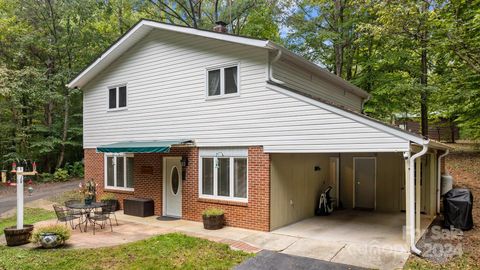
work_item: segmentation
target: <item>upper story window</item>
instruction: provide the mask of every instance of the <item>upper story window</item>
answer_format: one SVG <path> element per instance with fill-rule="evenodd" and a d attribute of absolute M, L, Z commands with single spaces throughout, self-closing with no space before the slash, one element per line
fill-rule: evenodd
<path fill-rule="evenodd" d="M 126 108 L 127 106 L 127 87 L 128 86 L 124 85 L 123 86 L 111 87 L 108 88 L 108 109 L 111 110 Z"/>
<path fill-rule="evenodd" d="M 239 77 L 239 72 L 238 65 L 229 65 L 229 66 L 213 68 L 207 69 L 207 96 L 209 97 L 220 96 L 239 93 L 239 85 L 238 81 Z"/>

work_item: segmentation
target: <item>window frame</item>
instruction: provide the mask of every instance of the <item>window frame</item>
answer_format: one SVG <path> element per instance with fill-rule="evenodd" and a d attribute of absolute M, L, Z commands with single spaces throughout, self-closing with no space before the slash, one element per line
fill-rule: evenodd
<path fill-rule="evenodd" d="M 128 88 L 127 83 L 120 83 L 122 84 L 117 84 L 109 86 L 108 86 L 106 91 L 107 93 L 106 103 L 107 111 L 116 111 L 127 110 L 128 108 Z M 120 87 L 125 87 L 126 89 L 126 94 L 125 99 L 126 106 L 122 107 L 119 107 L 120 95 Z M 110 89 L 114 89 L 115 87 L 116 91 L 116 107 L 114 108 L 110 108 L 110 103 L 109 105 L 110 97 Z"/>
<path fill-rule="evenodd" d="M 240 96 L 240 62 L 234 62 L 230 63 L 222 64 L 220 65 L 210 66 L 205 69 L 205 90 L 206 100 L 217 99 L 232 97 L 236 97 Z M 233 68 L 231 67 L 236 67 L 237 69 L 237 92 L 235 93 L 231 93 L 225 94 L 225 69 L 229 68 Z M 209 71 L 213 71 L 215 70 L 220 70 L 220 94 L 218 95 L 210 96 L 209 93 Z"/>
<path fill-rule="evenodd" d="M 130 191 L 134 191 L 134 187 L 126 187 L 127 183 L 127 158 L 134 158 L 134 154 L 128 153 L 105 153 L 104 156 L 104 188 L 109 190 Z M 125 187 L 118 187 L 117 184 L 117 165 L 116 161 L 118 157 L 123 157 L 124 159 L 123 161 L 124 165 L 123 170 Z M 114 175 L 114 186 L 112 186 L 108 185 L 108 175 L 107 158 L 109 157 L 113 157 L 114 159 L 113 163 L 114 165 L 113 173 Z M 134 180 L 134 186 L 135 184 L 135 178 Z"/>
<path fill-rule="evenodd" d="M 199 198 L 204 199 L 209 199 L 227 201 L 248 203 L 249 184 L 248 169 L 249 160 L 248 162 L 248 156 L 234 155 L 225 156 L 221 156 L 209 155 L 208 154 L 199 156 L 199 173 L 198 192 Z M 234 197 L 234 184 L 235 178 L 234 159 L 246 159 L 246 198 Z M 218 158 L 229 158 L 229 181 L 229 196 L 222 196 L 218 195 L 218 168 L 215 167 L 218 161 Z M 203 194 L 203 158 L 213 158 L 213 164 L 214 168 L 213 173 L 213 195 Z"/>

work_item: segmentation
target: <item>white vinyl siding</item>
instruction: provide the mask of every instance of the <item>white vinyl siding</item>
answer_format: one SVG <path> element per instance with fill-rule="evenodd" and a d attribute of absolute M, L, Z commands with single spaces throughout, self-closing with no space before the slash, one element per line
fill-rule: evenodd
<path fill-rule="evenodd" d="M 84 148 L 94 148 L 100 145 L 130 140 L 168 140 L 173 138 L 192 139 L 198 147 L 249 146 L 261 144 L 266 152 L 350 152 L 403 151 L 409 149 L 408 140 L 393 135 L 302 100 L 271 89 L 267 87 L 267 51 L 263 49 L 158 30 L 154 30 L 147 36 L 124 54 L 99 75 L 84 87 Z M 206 68 L 233 62 L 239 63 L 239 85 L 241 85 L 241 95 L 234 98 L 205 100 Z M 105 90 L 109 85 L 119 81 L 128 81 L 128 110 L 110 114 L 104 110 Z"/>
<path fill-rule="evenodd" d="M 274 78 L 286 83 L 286 85 L 296 90 L 304 92 L 307 94 L 326 100 L 355 111 L 361 111 L 362 107 L 362 98 L 348 91 L 345 91 L 340 87 L 321 79 L 317 76 L 288 61 L 281 60 L 275 63 L 273 67 L 273 74 Z"/>

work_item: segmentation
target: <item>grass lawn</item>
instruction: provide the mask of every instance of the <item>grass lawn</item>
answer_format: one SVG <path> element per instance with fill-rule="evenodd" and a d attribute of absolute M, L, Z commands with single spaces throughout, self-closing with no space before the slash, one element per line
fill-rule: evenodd
<path fill-rule="evenodd" d="M 427 260 L 422 259 L 415 257 L 411 257 L 407 262 L 404 269 L 425 270 L 437 269 L 440 270 L 476 270 L 480 268 L 476 261 L 471 254 L 466 254 L 455 258 L 451 261 L 445 264 L 439 264 L 433 263 Z"/>
<path fill-rule="evenodd" d="M 32 224 L 41 221 L 55 218 L 56 217 L 54 212 L 43 209 L 37 208 L 25 208 L 24 211 L 24 224 Z M 16 224 L 16 215 L 4 219 L 0 219 L 0 235 L 4 235 L 4 228 L 17 225 Z"/>
<path fill-rule="evenodd" d="M 229 269 L 245 260 L 253 255 L 244 252 L 231 250 L 227 245 L 175 233 L 158 236 L 145 240 L 110 248 L 86 249 L 68 250 L 70 249 L 44 250 L 40 249 L 30 250 L 19 248 L 10 248 L 0 245 L 0 269 Z"/>

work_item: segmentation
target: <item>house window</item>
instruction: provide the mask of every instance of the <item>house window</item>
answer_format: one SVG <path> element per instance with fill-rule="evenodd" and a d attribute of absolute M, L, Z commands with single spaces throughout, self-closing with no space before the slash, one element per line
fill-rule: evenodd
<path fill-rule="evenodd" d="M 201 170 L 200 175 L 200 197 L 206 198 L 221 199 L 240 201 L 247 201 L 248 188 L 247 157 L 204 156 L 200 158 L 200 166 Z"/>
<path fill-rule="evenodd" d="M 124 84 L 124 86 L 112 87 L 108 88 L 108 106 L 109 110 L 113 110 L 117 109 L 126 108 L 127 106 L 127 88 Z"/>
<path fill-rule="evenodd" d="M 210 97 L 221 96 L 233 94 L 238 94 L 239 92 L 238 80 L 239 76 L 238 68 L 237 64 L 232 66 L 226 66 L 226 67 L 207 69 L 207 96 Z"/>
<path fill-rule="evenodd" d="M 105 187 L 107 188 L 125 190 L 133 190 L 134 184 L 134 174 L 133 172 L 134 168 L 134 159 L 132 154 L 123 154 L 119 155 L 113 154 L 105 154 Z"/>

